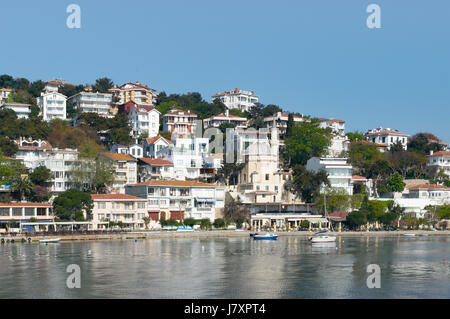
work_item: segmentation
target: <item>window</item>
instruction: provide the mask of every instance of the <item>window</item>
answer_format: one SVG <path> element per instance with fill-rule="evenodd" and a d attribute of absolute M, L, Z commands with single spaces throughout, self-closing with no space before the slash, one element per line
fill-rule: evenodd
<path fill-rule="evenodd" d="M 106 207 L 106 203 L 104 202 L 98 202 L 98 208 L 101 209 L 105 209 Z"/>
<path fill-rule="evenodd" d="M 265 176 L 265 180 L 269 180 L 269 174 L 266 174 Z"/>
<path fill-rule="evenodd" d="M 0 216 L 9 216 L 9 208 L 0 208 Z"/>
<path fill-rule="evenodd" d="M 37 208 L 37 215 L 40 216 L 45 216 L 46 214 L 46 208 Z"/>
<path fill-rule="evenodd" d="M 22 208 L 12 208 L 12 216 L 22 216 Z"/>
<path fill-rule="evenodd" d="M 139 203 L 137 205 L 139 209 L 145 208 L 145 203 L 141 202 L 137 202 Z"/>
<path fill-rule="evenodd" d="M 34 208 L 26 207 L 25 210 L 25 216 L 34 216 Z"/>

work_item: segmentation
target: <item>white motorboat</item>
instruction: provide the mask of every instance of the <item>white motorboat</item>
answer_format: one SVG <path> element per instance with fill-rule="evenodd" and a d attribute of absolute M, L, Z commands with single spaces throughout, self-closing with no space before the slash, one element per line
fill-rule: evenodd
<path fill-rule="evenodd" d="M 317 237 L 311 237 L 307 239 L 310 241 L 312 242 L 310 243 L 328 243 L 337 241 L 335 236 L 319 236 Z"/>
<path fill-rule="evenodd" d="M 62 239 L 60 238 L 44 238 L 39 241 L 42 243 L 51 243 L 58 242 Z"/>
<path fill-rule="evenodd" d="M 415 234 L 413 233 L 406 233 L 404 234 L 403 235 L 403 236 L 408 237 L 415 237 Z"/>

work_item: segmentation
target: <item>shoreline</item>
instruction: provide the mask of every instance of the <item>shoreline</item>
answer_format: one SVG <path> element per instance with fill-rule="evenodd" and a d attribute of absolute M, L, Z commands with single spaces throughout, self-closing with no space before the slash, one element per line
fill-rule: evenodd
<path fill-rule="evenodd" d="M 19 235 L 11 238 L 15 239 L 15 243 L 21 243 L 21 239 L 25 238 L 28 243 L 28 238 L 31 238 L 31 242 L 37 242 L 45 237 L 47 239 L 56 238 L 60 238 L 61 242 L 78 241 L 91 241 L 114 240 L 158 239 L 196 238 L 200 239 L 215 238 L 250 237 L 251 231 L 244 231 L 224 230 L 222 231 L 198 231 L 190 232 L 160 231 L 134 232 L 116 234 L 87 234 L 59 235 L 45 236 L 41 235 L 37 236 L 27 236 Z M 369 231 L 371 232 L 361 231 L 331 232 L 327 232 L 327 235 L 342 237 L 397 237 L 406 234 L 410 234 L 434 236 L 450 236 L 450 230 L 440 231 L 412 230 L 405 230 L 401 231 Z M 284 231 L 275 233 L 280 237 L 308 237 L 314 234 L 314 232 L 304 231 L 294 231 L 288 232 Z M 266 233 L 264 231 L 259 233 Z"/>

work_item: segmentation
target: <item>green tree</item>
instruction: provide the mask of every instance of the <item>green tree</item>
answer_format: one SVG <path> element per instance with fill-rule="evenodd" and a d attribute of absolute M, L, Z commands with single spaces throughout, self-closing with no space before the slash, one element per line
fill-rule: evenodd
<path fill-rule="evenodd" d="M 31 181 L 34 185 L 45 186 L 47 182 L 51 180 L 52 179 L 51 170 L 44 166 L 38 166 L 29 176 L 29 177 Z"/>
<path fill-rule="evenodd" d="M 289 113 L 288 118 L 286 130 L 285 138 L 288 138 L 292 136 L 292 132 L 293 128 L 295 121 L 294 123 L 294 118 L 292 113 Z"/>
<path fill-rule="evenodd" d="M 350 142 L 363 141 L 364 141 L 364 133 L 359 131 L 353 131 L 355 132 L 350 132 L 346 133 L 346 135 L 350 141 Z"/>
<path fill-rule="evenodd" d="M 305 166 L 295 165 L 293 172 L 293 188 L 296 194 L 302 198 L 306 203 L 311 203 L 315 201 L 319 197 L 320 193 L 320 189 L 322 185 L 330 186 L 326 171 L 322 170 L 316 173 L 306 170 Z"/>
<path fill-rule="evenodd" d="M 33 185 L 30 180 L 26 177 L 24 178 L 18 178 L 13 181 L 11 186 L 12 192 L 17 196 L 15 197 L 19 200 L 23 200 L 32 193 L 33 187 Z"/>
<path fill-rule="evenodd" d="M 16 153 L 18 148 L 16 144 L 13 141 L 6 137 L 2 136 L 0 136 L 0 154 L 2 154 L 6 156 L 12 156 Z"/>
<path fill-rule="evenodd" d="M 104 77 L 96 80 L 96 83 L 92 86 L 92 90 L 95 92 L 105 93 L 109 93 L 109 89 L 110 89 L 115 86 L 114 85 L 113 81 L 111 79 Z"/>
<path fill-rule="evenodd" d="M 351 197 L 344 188 L 333 188 L 331 189 L 327 189 L 325 193 L 321 195 L 316 197 L 315 202 L 316 200 L 316 206 L 319 211 L 325 212 L 325 203 L 326 207 L 328 213 L 337 212 L 346 212 L 350 209 L 351 205 Z"/>
<path fill-rule="evenodd" d="M 406 185 L 403 181 L 403 180 L 402 176 L 398 173 L 396 171 L 392 177 L 387 180 L 387 185 L 388 189 L 392 192 L 402 192 L 404 189 Z"/>
<path fill-rule="evenodd" d="M 216 218 L 218 219 L 215 219 L 213 224 L 215 229 L 223 228 L 225 227 L 225 223 L 224 219 L 220 218 Z"/>
<path fill-rule="evenodd" d="M 84 215 L 85 213 L 89 220 L 93 207 L 93 201 L 91 197 L 90 193 L 85 192 L 75 189 L 69 189 L 56 197 L 53 203 L 53 207 L 55 214 L 60 220 L 69 221 L 81 221 L 85 220 Z"/>
<path fill-rule="evenodd" d="M 311 121 L 304 121 L 295 124 L 292 129 L 292 136 L 285 139 L 285 144 L 286 144 L 284 157 L 289 162 L 292 167 L 298 164 L 305 165 L 308 160 L 313 157 L 323 156 L 327 153 L 327 149 L 331 142 L 331 140 L 328 131 L 319 127 L 320 122 L 316 119 L 312 119 Z"/>
<path fill-rule="evenodd" d="M 96 158 L 89 158 L 81 159 L 73 163 L 71 170 L 69 172 L 69 179 L 78 190 L 89 191 L 97 193 L 106 193 L 108 186 L 111 186 L 115 178 L 115 171 L 114 166 L 111 160 L 105 156 L 100 155 Z"/>

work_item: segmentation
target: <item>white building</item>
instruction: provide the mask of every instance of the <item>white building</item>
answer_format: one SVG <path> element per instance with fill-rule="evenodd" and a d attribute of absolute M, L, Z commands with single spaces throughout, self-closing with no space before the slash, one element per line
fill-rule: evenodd
<path fill-rule="evenodd" d="M 173 179 L 174 175 L 174 166 L 172 162 L 163 159 L 155 158 L 148 158 L 144 157 L 139 159 L 139 182 L 144 182 L 153 179 Z"/>
<path fill-rule="evenodd" d="M 328 149 L 328 156 L 333 157 L 338 157 L 342 155 L 343 153 L 348 151 L 350 143 L 350 141 L 346 135 L 338 135 L 332 134 L 331 137 L 331 143 Z"/>
<path fill-rule="evenodd" d="M 159 151 L 170 146 L 171 145 L 173 145 L 173 142 L 161 136 L 154 136 L 156 137 L 146 138 L 144 142 L 144 155 L 145 157 L 156 158 Z"/>
<path fill-rule="evenodd" d="M 352 174 L 352 165 L 347 163 L 347 158 L 327 158 L 313 157 L 307 161 L 306 169 L 315 173 L 319 172 L 321 170 L 325 170 L 328 176 L 331 188 L 341 188 L 345 190 L 349 195 L 353 195 Z M 322 185 L 321 192 L 324 192 L 328 186 Z"/>
<path fill-rule="evenodd" d="M 26 139 L 21 137 L 19 139 L 14 141 L 18 148 L 17 153 L 13 156 L 17 159 L 21 160 L 25 166 L 29 169 L 33 170 L 37 167 L 43 165 L 44 162 L 52 148 L 52 145 L 48 141 L 44 140 L 33 140 L 30 138 Z"/>
<path fill-rule="evenodd" d="M 254 144 L 258 142 L 259 140 L 268 141 L 269 130 L 263 129 L 256 130 L 252 128 L 246 130 L 237 128 L 232 130 L 227 134 L 226 143 L 227 155 L 237 153 L 237 163 L 242 163 L 249 147 Z"/>
<path fill-rule="evenodd" d="M 9 100 L 10 95 L 13 91 L 12 89 L 6 88 L 0 88 L 0 104 L 1 104 Z"/>
<path fill-rule="evenodd" d="M 14 111 L 19 119 L 22 118 L 29 118 L 29 117 L 31 113 L 31 106 L 30 104 L 26 104 L 13 102 L 8 102 L 1 105 L 0 104 L 0 109 L 10 109 Z"/>
<path fill-rule="evenodd" d="M 155 157 L 167 160 L 173 163 L 174 167 L 174 174 L 173 178 L 177 180 L 196 179 L 200 177 L 200 170 L 203 166 L 204 160 L 209 154 L 209 138 L 196 138 L 176 138 L 172 140 L 173 144 L 166 148 L 161 149 Z"/>
<path fill-rule="evenodd" d="M 48 93 L 51 92 L 58 92 L 58 89 L 63 86 L 66 85 L 73 85 L 62 80 L 56 80 L 54 79 L 47 82 L 44 88 L 44 92 Z"/>
<path fill-rule="evenodd" d="M 125 191 L 125 185 L 130 184 L 135 184 L 137 181 L 137 159 L 131 156 L 126 154 L 116 153 L 103 153 L 102 155 L 112 160 L 115 171 L 115 178 L 110 190 L 113 193 L 119 193 L 123 194 Z"/>
<path fill-rule="evenodd" d="M 247 111 L 256 104 L 259 100 L 258 96 L 255 96 L 254 91 L 247 91 L 237 89 L 215 94 L 212 96 L 212 100 L 217 98 L 221 100 L 221 102 L 225 104 L 228 109 L 238 109 L 242 111 Z"/>
<path fill-rule="evenodd" d="M 173 108 L 166 113 L 163 117 L 163 130 L 170 132 L 173 134 L 182 135 L 187 135 L 195 133 L 197 122 L 196 124 L 197 114 L 191 113 L 191 110 L 179 110 Z"/>
<path fill-rule="evenodd" d="M 75 109 L 79 113 L 94 113 L 108 115 L 110 112 L 112 100 L 112 94 L 105 93 L 81 92 L 68 98 L 68 101 L 72 103 Z"/>
<path fill-rule="evenodd" d="M 383 129 L 382 127 L 370 130 L 365 134 L 365 138 L 369 141 L 374 143 L 386 145 L 389 151 L 391 145 L 400 142 L 405 150 L 407 149 L 407 145 L 409 134 L 402 133 L 397 130 L 393 130 L 389 128 Z"/>
<path fill-rule="evenodd" d="M 127 229 L 140 230 L 145 229 L 145 224 L 143 218 L 148 216 L 147 199 L 124 194 L 92 194 L 91 196 L 93 200 L 92 221 L 94 224 L 94 230 L 105 227 L 103 225 L 99 225 L 99 223 L 110 222 L 116 222 L 114 223 L 122 222 Z M 150 228 L 155 223 L 151 223 L 147 226 Z"/>
<path fill-rule="evenodd" d="M 286 134 L 287 125 L 288 121 L 289 115 L 288 113 L 277 112 L 276 114 L 264 118 L 264 127 L 268 129 L 273 129 L 274 125 L 275 122 L 275 126 L 278 130 L 280 135 L 283 136 Z M 297 115 L 293 115 L 293 119 L 294 123 L 302 122 L 304 120 L 302 116 Z"/>
<path fill-rule="evenodd" d="M 135 158 L 140 158 L 144 156 L 144 150 L 142 146 L 138 144 L 126 145 L 114 144 L 111 148 L 111 152 L 114 153 L 127 154 L 132 156 Z"/>
<path fill-rule="evenodd" d="M 337 135 L 344 135 L 345 133 L 345 121 L 332 118 L 319 118 L 320 123 L 319 127 L 324 129 L 328 129 L 333 133 Z"/>
<path fill-rule="evenodd" d="M 220 214 L 224 207 L 225 189 L 224 187 L 211 184 L 188 181 L 150 180 L 146 182 L 126 186 L 126 194 L 143 198 L 148 199 L 148 205 L 149 215 L 152 220 L 168 219 L 183 220 L 187 218 L 202 219 L 208 218 L 210 221 L 214 221 L 216 214 Z"/>
<path fill-rule="evenodd" d="M 118 99 L 117 104 L 124 104 L 130 101 L 134 102 L 141 105 L 151 106 L 155 105 L 157 97 L 156 90 L 149 87 L 138 82 L 134 83 L 129 82 L 117 87 L 111 88 L 109 91 L 115 95 Z"/>
<path fill-rule="evenodd" d="M 61 93 L 55 92 L 43 92 L 40 97 L 37 98 L 37 103 L 40 109 L 40 115 L 42 115 L 43 119 L 47 121 L 51 120 L 56 118 L 64 120 L 66 119 L 66 103 L 67 97 Z"/>
<path fill-rule="evenodd" d="M 219 128 L 220 126 L 221 125 L 225 123 L 235 125 L 235 127 L 240 128 L 242 129 L 247 128 L 247 118 L 240 117 L 232 115 L 229 114 L 229 110 L 225 110 L 225 114 L 221 114 L 210 117 L 203 120 L 204 129 L 211 128 Z"/>
<path fill-rule="evenodd" d="M 135 105 L 137 106 L 133 107 L 128 115 L 130 124 L 132 130 L 131 134 L 136 137 L 143 133 L 147 133 L 149 137 L 153 137 L 158 135 L 159 131 L 160 112 L 151 106 Z"/>
<path fill-rule="evenodd" d="M 431 150 L 430 155 L 426 156 L 428 160 L 427 166 L 430 170 L 434 168 L 436 174 L 443 170 L 446 175 L 450 176 L 450 151 L 443 151 L 435 152 L 435 153 Z"/>

